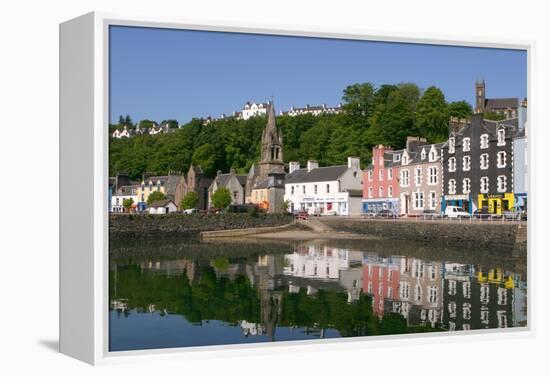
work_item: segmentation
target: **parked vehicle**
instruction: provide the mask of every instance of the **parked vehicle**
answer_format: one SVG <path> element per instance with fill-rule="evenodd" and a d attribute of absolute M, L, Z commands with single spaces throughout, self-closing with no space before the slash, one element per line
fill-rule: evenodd
<path fill-rule="evenodd" d="M 503 215 L 506 220 L 527 220 L 527 215 L 526 211 L 519 207 L 513 207 L 510 211 L 505 211 Z"/>
<path fill-rule="evenodd" d="M 307 220 L 309 216 L 308 212 L 304 211 L 300 211 L 295 213 L 295 219 L 302 220 Z"/>
<path fill-rule="evenodd" d="M 314 216 L 320 216 L 321 212 L 319 207 L 312 207 L 308 209 L 308 211 L 309 215 Z"/>
<path fill-rule="evenodd" d="M 375 217 L 378 218 L 397 218 L 397 214 L 393 211 L 389 209 L 383 209 L 376 213 Z"/>
<path fill-rule="evenodd" d="M 423 219 L 436 219 L 441 217 L 441 215 L 439 213 L 432 209 L 424 209 L 422 213 L 418 216 L 421 217 Z"/>
<path fill-rule="evenodd" d="M 475 210 L 473 214 L 473 217 L 477 219 L 490 219 L 492 216 L 489 212 L 487 207 L 483 207 Z"/>
<path fill-rule="evenodd" d="M 450 218 L 470 218 L 471 216 L 470 214 L 460 207 L 454 206 L 446 206 L 444 216 Z"/>
<path fill-rule="evenodd" d="M 183 214 L 193 214 L 198 212 L 199 211 L 195 208 L 191 208 L 183 210 Z"/>

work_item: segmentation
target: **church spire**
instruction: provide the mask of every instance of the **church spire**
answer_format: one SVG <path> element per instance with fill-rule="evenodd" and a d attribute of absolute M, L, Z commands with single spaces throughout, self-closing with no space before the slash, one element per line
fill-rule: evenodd
<path fill-rule="evenodd" d="M 268 118 L 266 126 L 262 134 L 261 156 L 260 167 L 260 175 L 262 179 L 265 179 L 270 172 L 284 172 L 284 167 L 282 145 L 282 135 L 277 127 L 273 100 L 271 100 L 268 105 Z"/>

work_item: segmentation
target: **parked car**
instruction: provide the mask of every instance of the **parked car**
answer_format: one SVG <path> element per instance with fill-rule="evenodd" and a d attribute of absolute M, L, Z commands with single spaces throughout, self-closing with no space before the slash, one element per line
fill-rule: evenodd
<path fill-rule="evenodd" d="M 432 209 L 424 209 L 421 215 L 419 216 L 422 217 L 424 219 L 433 219 L 440 218 L 441 216 L 439 213 Z"/>
<path fill-rule="evenodd" d="M 191 208 L 183 210 L 183 214 L 193 214 L 198 212 L 199 211 L 195 208 Z"/>
<path fill-rule="evenodd" d="M 463 208 L 455 206 L 446 206 L 444 216 L 450 218 L 469 218 L 472 216 L 467 212 L 463 209 Z"/>
<path fill-rule="evenodd" d="M 473 214 L 473 217 L 477 219 L 488 219 L 492 217 L 492 216 L 489 212 L 487 207 L 483 207 L 475 210 Z"/>
<path fill-rule="evenodd" d="M 397 218 L 397 214 L 393 211 L 389 209 L 383 209 L 376 213 L 375 217 L 378 218 Z"/>
<path fill-rule="evenodd" d="M 302 220 L 307 220 L 309 216 L 308 212 L 306 211 L 300 211 L 295 213 L 295 219 Z"/>
<path fill-rule="evenodd" d="M 519 207 L 513 207 L 510 211 L 505 211 L 503 215 L 506 220 L 527 220 L 527 215 L 526 211 Z"/>

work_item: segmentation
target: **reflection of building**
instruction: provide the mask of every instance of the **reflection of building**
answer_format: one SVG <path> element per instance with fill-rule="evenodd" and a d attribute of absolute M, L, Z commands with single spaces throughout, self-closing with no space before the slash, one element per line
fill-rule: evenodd
<path fill-rule="evenodd" d="M 504 328 L 513 326 L 512 320 L 515 282 L 513 276 L 498 269 L 476 271 L 472 265 L 456 264 L 446 264 L 446 272 L 444 282 L 443 324 L 450 330 L 464 330 L 477 329 Z"/>
<path fill-rule="evenodd" d="M 288 211 L 307 211 L 313 214 L 327 214 L 346 215 L 361 214 L 361 207 L 362 177 L 359 158 L 349 157 L 346 165 L 319 167 L 317 161 L 307 161 L 307 168 L 301 169 L 298 162 L 290 162 L 289 173 L 286 180 L 284 198 L 289 204 Z"/>
<path fill-rule="evenodd" d="M 398 300 L 399 296 L 400 262 L 398 258 L 392 257 L 387 258 L 376 255 L 368 255 L 363 262 L 363 293 L 373 296 L 373 311 L 381 318 L 384 313 L 384 304 L 385 300 Z"/>
<path fill-rule="evenodd" d="M 442 267 L 441 263 L 421 260 L 416 258 L 405 257 L 401 257 L 400 262 L 399 291 L 397 300 L 386 301 L 386 310 L 401 314 L 405 317 L 409 326 L 429 323 L 433 326 L 441 321 L 441 311 L 443 303 L 442 285 L 443 275 Z"/>
<path fill-rule="evenodd" d="M 296 251 L 292 254 L 285 255 L 285 266 L 283 272 L 285 275 L 313 279 L 321 279 L 325 280 L 332 279 L 339 279 L 339 271 L 349 267 L 348 249 L 344 249 L 334 248 L 324 245 L 307 244 L 302 246 L 297 247 Z"/>

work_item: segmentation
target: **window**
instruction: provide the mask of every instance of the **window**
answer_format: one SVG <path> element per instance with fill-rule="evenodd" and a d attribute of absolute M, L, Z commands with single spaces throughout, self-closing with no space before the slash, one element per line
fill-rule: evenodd
<path fill-rule="evenodd" d="M 483 193 L 488 193 L 489 189 L 489 178 L 487 177 L 481 177 L 480 182 L 480 192 Z"/>
<path fill-rule="evenodd" d="M 483 170 L 487 170 L 489 167 L 489 155 L 486 153 L 480 155 L 480 168 Z"/>
<path fill-rule="evenodd" d="M 385 170 L 381 169 L 379 171 L 379 179 L 381 182 L 384 178 L 384 171 Z"/>
<path fill-rule="evenodd" d="M 291 195 L 294 195 L 295 189 L 295 187 L 293 186 L 291 186 Z"/>
<path fill-rule="evenodd" d="M 418 187 L 421 184 L 422 176 L 421 174 L 422 172 L 420 167 L 419 167 L 415 169 L 415 183 Z"/>
<path fill-rule="evenodd" d="M 499 146 L 503 146 L 506 144 L 505 139 L 505 129 L 499 129 L 497 132 L 497 145 Z"/>
<path fill-rule="evenodd" d="M 499 305 L 506 305 L 507 303 L 507 292 L 506 288 L 500 287 L 499 286 L 497 293 L 498 306 Z"/>
<path fill-rule="evenodd" d="M 394 187 L 390 186 L 388 188 L 388 197 L 393 197 L 393 188 Z"/>
<path fill-rule="evenodd" d="M 465 171 L 470 171 L 471 163 L 471 161 L 470 156 L 463 156 L 463 165 L 462 170 Z"/>
<path fill-rule="evenodd" d="M 488 147 L 489 139 L 488 134 L 484 134 L 480 136 L 480 148 L 483 149 L 487 149 Z"/>
<path fill-rule="evenodd" d="M 326 193 L 330 193 L 330 184 L 326 184 Z"/>
<path fill-rule="evenodd" d="M 437 196 L 435 191 L 430 191 L 429 196 L 429 208 L 431 209 L 435 209 L 437 206 Z"/>
<path fill-rule="evenodd" d="M 410 296 L 410 284 L 406 282 L 400 282 L 399 288 L 400 292 L 400 298 L 403 300 L 408 300 Z"/>
<path fill-rule="evenodd" d="M 405 153 L 403 156 L 402 163 L 402 165 L 407 165 L 408 163 L 408 157 Z"/>
<path fill-rule="evenodd" d="M 470 151 L 470 139 L 469 137 L 465 137 L 463 140 L 463 152 L 467 152 Z"/>
<path fill-rule="evenodd" d="M 470 290 L 471 286 L 470 282 L 463 282 L 462 286 L 462 290 L 464 298 L 469 299 L 471 294 Z"/>
<path fill-rule="evenodd" d="M 449 146 L 448 151 L 450 154 L 455 153 L 455 139 L 454 137 L 450 137 L 449 140 Z"/>
<path fill-rule="evenodd" d="M 368 197 L 371 198 L 373 197 L 373 188 L 371 187 L 369 187 L 368 192 Z"/>
<path fill-rule="evenodd" d="M 409 185 L 409 171 L 407 170 L 401 170 L 401 187 L 408 187 Z"/>
<path fill-rule="evenodd" d="M 305 194 L 306 194 L 306 186 L 304 185 L 302 185 L 302 193 Z"/>
<path fill-rule="evenodd" d="M 414 197 L 414 202 L 413 200 L 414 208 L 417 209 L 423 209 L 424 207 L 424 192 L 415 192 L 413 193 Z"/>
<path fill-rule="evenodd" d="M 436 160 L 437 158 L 437 154 L 435 150 L 431 150 L 429 156 L 429 161 L 432 162 Z"/>
<path fill-rule="evenodd" d="M 238 191 L 234 191 L 233 194 L 233 198 L 236 199 L 238 198 L 238 193 L 239 195 Z"/>
<path fill-rule="evenodd" d="M 429 303 L 437 303 L 437 298 L 438 290 L 436 286 L 430 286 L 429 290 L 429 294 L 428 299 Z"/>
<path fill-rule="evenodd" d="M 415 299 L 417 302 L 421 302 L 422 298 L 422 287 L 420 285 L 416 285 Z"/>
<path fill-rule="evenodd" d="M 425 160 L 426 156 L 426 150 L 424 149 L 422 149 L 421 156 L 421 160 Z"/>
<path fill-rule="evenodd" d="M 463 319 L 466 320 L 470 320 L 471 318 L 471 304 L 469 303 L 464 303 L 463 306 Z"/>
<path fill-rule="evenodd" d="M 448 161 L 448 171 L 451 172 L 455 172 L 456 170 L 456 158 L 454 157 L 450 157 Z"/>
<path fill-rule="evenodd" d="M 373 172 L 374 171 L 370 170 L 368 172 L 368 181 L 371 182 L 372 182 L 373 176 Z"/>
<path fill-rule="evenodd" d="M 389 180 L 393 179 L 393 170 L 392 168 L 388 168 L 387 173 L 387 177 Z"/>
<path fill-rule="evenodd" d="M 506 166 L 506 153 L 505 151 L 501 151 L 497 153 L 497 167 L 500 168 L 505 168 Z"/>
<path fill-rule="evenodd" d="M 456 295 L 456 280 L 449 280 L 449 282 L 448 289 L 449 287 L 448 294 L 451 295 Z"/>
<path fill-rule="evenodd" d="M 162 182 L 158 181 L 156 187 L 157 185 L 157 191 L 160 191 L 161 183 Z"/>
<path fill-rule="evenodd" d="M 452 301 L 453 302 L 449 302 L 448 307 L 449 317 L 452 318 L 456 318 L 456 302 Z"/>
<path fill-rule="evenodd" d="M 469 194 L 471 189 L 471 183 L 469 178 L 464 178 L 462 184 L 462 188 L 463 194 Z"/>
<path fill-rule="evenodd" d="M 503 175 L 501 175 L 497 177 L 497 191 L 501 193 L 506 192 L 507 186 L 507 177 Z"/>
<path fill-rule="evenodd" d="M 437 184 L 438 179 L 438 171 L 437 167 L 430 167 L 428 171 L 429 173 L 429 177 L 428 184 L 433 185 Z"/>
<path fill-rule="evenodd" d="M 379 157 L 379 166 L 382 167 L 383 167 L 384 161 L 383 157 L 381 157 L 383 156 Z"/>
<path fill-rule="evenodd" d="M 314 194 L 317 194 L 318 192 L 318 187 L 315 183 L 314 188 Z"/>
<path fill-rule="evenodd" d="M 402 157 L 398 154 L 395 154 L 393 155 L 394 159 L 393 157 L 394 162 L 399 162 L 401 158 Z"/>
<path fill-rule="evenodd" d="M 379 187 L 379 197 L 384 197 L 384 192 L 383 187 Z"/>
<path fill-rule="evenodd" d="M 482 284 L 480 288 L 480 302 L 483 304 L 488 304 L 489 302 L 489 285 L 487 284 Z"/>
<path fill-rule="evenodd" d="M 455 179 L 450 179 L 448 183 L 448 191 L 450 195 L 452 195 L 456 194 L 456 183 Z"/>

